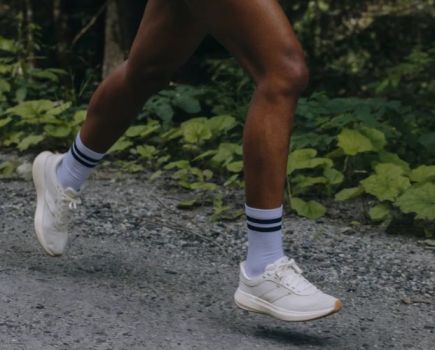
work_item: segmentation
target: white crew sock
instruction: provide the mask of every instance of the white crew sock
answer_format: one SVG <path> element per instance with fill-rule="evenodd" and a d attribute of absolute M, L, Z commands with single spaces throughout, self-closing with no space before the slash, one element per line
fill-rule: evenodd
<path fill-rule="evenodd" d="M 71 187 L 78 192 L 82 185 L 89 176 L 92 170 L 104 156 L 104 153 L 98 153 L 90 149 L 83 144 L 80 138 L 80 133 L 78 133 L 75 140 L 67 153 L 65 153 L 57 169 L 57 177 L 60 183 L 64 188 Z"/>
<path fill-rule="evenodd" d="M 249 277 L 254 277 L 263 273 L 267 265 L 274 262 L 284 256 L 282 238 L 282 218 L 283 206 L 272 209 L 263 209 L 251 208 L 245 204 L 245 211 L 247 220 L 248 234 L 248 252 L 245 264 L 245 271 Z"/>

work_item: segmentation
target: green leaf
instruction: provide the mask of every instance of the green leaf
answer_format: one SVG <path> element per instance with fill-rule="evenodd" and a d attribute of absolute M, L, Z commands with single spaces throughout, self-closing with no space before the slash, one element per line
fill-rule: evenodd
<path fill-rule="evenodd" d="M 233 162 L 226 165 L 226 169 L 231 172 L 238 173 L 242 172 L 243 168 L 243 161 L 235 161 L 237 162 Z"/>
<path fill-rule="evenodd" d="M 144 170 L 146 168 L 141 164 L 140 164 L 133 162 L 126 161 L 124 165 L 123 164 L 123 169 L 125 172 L 134 173 L 140 172 Z"/>
<path fill-rule="evenodd" d="M 202 171 L 202 173 L 204 177 L 206 180 L 210 180 L 213 176 L 213 172 L 211 170 L 207 169 L 206 169 Z"/>
<path fill-rule="evenodd" d="M 15 172 L 16 166 L 17 165 L 10 161 L 6 161 L 1 163 L 0 164 L 0 175 L 5 176 L 10 176 Z"/>
<path fill-rule="evenodd" d="M 405 193 L 400 196 L 394 204 L 400 208 L 404 213 L 415 213 L 417 219 L 430 220 L 435 220 L 435 184 L 431 183 L 425 183 L 421 185 L 414 185 L 408 189 Z"/>
<path fill-rule="evenodd" d="M 304 149 L 300 149 L 292 151 L 289 155 L 288 161 L 294 162 L 298 163 L 298 162 L 307 160 L 316 157 L 317 153 L 318 152 L 314 149 L 310 148 L 306 148 Z"/>
<path fill-rule="evenodd" d="M 71 102 L 67 102 L 65 103 L 53 103 L 53 108 L 50 108 L 47 112 L 47 116 L 56 116 L 61 114 L 67 110 L 71 107 Z"/>
<path fill-rule="evenodd" d="M 317 151 L 313 149 L 299 149 L 301 150 L 296 150 L 290 153 L 288 158 L 287 167 L 287 175 L 292 174 L 295 170 L 302 169 L 310 169 L 318 167 L 328 168 L 333 166 L 333 163 L 331 159 L 325 158 L 316 157 Z"/>
<path fill-rule="evenodd" d="M 371 220 L 376 221 L 383 221 L 387 220 L 391 218 L 391 215 L 390 210 L 388 206 L 384 204 L 377 204 L 377 205 L 371 208 L 370 209 L 368 213 Z"/>
<path fill-rule="evenodd" d="M 72 129 L 67 125 L 62 126 L 54 125 L 50 125 L 50 124 L 44 126 L 44 131 L 47 132 L 48 135 L 59 138 L 64 138 L 68 136 L 71 133 Z"/>
<path fill-rule="evenodd" d="M 379 151 L 381 151 L 387 143 L 384 133 L 376 129 L 365 127 L 359 128 L 359 132 L 363 135 L 368 138 L 373 146 L 374 150 Z"/>
<path fill-rule="evenodd" d="M 375 166 L 376 174 L 370 176 L 360 182 L 366 192 L 373 195 L 381 201 L 387 200 L 389 201 L 393 201 L 404 191 L 410 186 L 409 179 L 402 175 L 404 170 L 400 167 L 393 164 L 383 163 Z"/>
<path fill-rule="evenodd" d="M 117 141 L 109 150 L 107 153 L 116 153 L 124 151 L 134 144 L 129 140 L 127 140 L 123 137 Z"/>
<path fill-rule="evenodd" d="M 222 185 L 224 186 L 228 186 L 233 184 L 236 183 L 239 177 L 239 175 L 237 174 L 235 174 L 231 176 L 225 181 L 226 182 Z"/>
<path fill-rule="evenodd" d="M 7 117 L 3 119 L 0 119 L 0 128 L 1 128 L 5 126 L 12 121 L 12 118 L 11 117 Z"/>
<path fill-rule="evenodd" d="M 344 179 L 344 174 L 339 171 L 333 168 L 325 168 L 323 174 L 330 184 L 334 185 L 342 183 Z"/>
<path fill-rule="evenodd" d="M 400 166 L 395 164 L 389 163 L 380 163 L 376 165 L 375 166 L 375 170 L 376 174 L 380 174 L 381 175 L 387 173 L 392 173 L 398 175 L 403 175 L 405 172 L 403 168 L 403 167 Z"/>
<path fill-rule="evenodd" d="M 170 141 L 183 135 L 182 130 L 179 128 L 173 128 L 161 134 L 160 137 L 165 141 Z"/>
<path fill-rule="evenodd" d="M 41 142 L 44 138 L 42 135 L 29 135 L 20 141 L 17 146 L 20 151 L 22 151 L 26 150 L 30 147 L 35 145 Z"/>
<path fill-rule="evenodd" d="M 291 197 L 291 207 L 296 211 L 298 215 L 312 219 L 317 219 L 323 216 L 326 212 L 326 208 L 321 204 L 315 201 L 311 200 L 307 202 L 301 199 L 296 197 Z"/>
<path fill-rule="evenodd" d="M 80 110 L 75 113 L 73 117 L 73 121 L 72 125 L 75 126 L 79 125 L 86 119 L 87 111 L 85 110 Z"/>
<path fill-rule="evenodd" d="M 8 109 L 7 113 L 11 114 L 16 115 L 24 119 L 29 119 L 43 116 L 46 112 L 54 107 L 54 103 L 49 100 L 34 100 L 22 102 L 15 106 Z"/>
<path fill-rule="evenodd" d="M 380 152 L 379 155 L 379 160 L 383 163 L 389 163 L 394 164 L 401 167 L 404 171 L 404 173 L 408 173 L 410 171 L 410 167 L 408 163 L 400 158 L 397 154 L 388 152 Z"/>
<path fill-rule="evenodd" d="M 350 155 L 355 155 L 359 153 L 367 152 L 375 150 L 375 149 L 370 139 L 357 130 L 355 130 L 344 128 L 338 136 L 338 146 L 343 150 L 345 154 Z"/>
<path fill-rule="evenodd" d="M 35 78 L 51 80 L 49 81 L 56 83 L 58 80 L 58 76 L 53 72 L 49 70 L 37 69 L 32 69 L 34 70 L 30 71 L 30 75 Z"/>
<path fill-rule="evenodd" d="M 242 146 L 238 144 L 232 143 L 224 143 L 226 142 L 219 144 L 218 149 L 217 149 L 215 154 L 211 159 L 211 161 L 217 164 L 226 164 L 232 161 L 235 155 L 240 155 L 242 152 Z"/>
<path fill-rule="evenodd" d="M 5 79 L 0 79 L 0 94 L 3 93 L 9 92 L 11 89 L 11 87 L 8 81 L 4 80 Z"/>
<path fill-rule="evenodd" d="M 420 183 L 423 182 L 435 180 L 435 165 L 428 166 L 426 165 L 422 165 L 412 170 L 409 176 L 411 181 Z"/>
<path fill-rule="evenodd" d="M 364 189 L 360 186 L 358 187 L 357 187 L 342 189 L 342 190 L 335 194 L 335 200 L 339 201 L 343 201 L 355 198 L 359 196 L 364 193 Z"/>
<path fill-rule="evenodd" d="M 182 123 L 180 127 L 185 141 L 189 143 L 200 143 L 211 138 L 212 134 L 210 129 L 205 122 L 205 118 L 195 118 Z"/>
<path fill-rule="evenodd" d="M 152 181 L 153 181 L 159 177 L 163 174 L 163 171 L 162 170 L 158 170 L 156 171 L 150 176 L 149 180 Z"/>
<path fill-rule="evenodd" d="M 33 100 L 19 103 L 18 105 L 8 109 L 7 113 L 18 116 L 30 122 L 35 124 L 43 122 L 46 123 L 57 123 L 60 121 L 54 117 L 60 114 L 67 110 L 71 106 L 71 102 L 63 103 L 56 103 L 49 100 Z"/>
<path fill-rule="evenodd" d="M 137 125 L 129 127 L 125 133 L 125 136 L 130 137 L 136 137 L 140 135 L 145 129 L 146 131 L 146 125 Z"/>
<path fill-rule="evenodd" d="M 217 151 L 215 150 L 208 150 L 204 152 L 199 155 L 192 160 L 195 161 L 203 159 L 212 155 L 216 154 Z"/>
<path fill-rule="evenodd" d="M 183 94 L 177 94 L 173 101 L 173 104 L 181 109 L 187 113 L 191 114 L 198 113 L 201 111 L 201 107 L 198 99 L 192 96 L 187 95 Z"/>
<path fill-rule="evenodd" d="M 218 135 L 235 127 L 237 123 L 235 118 L 229 115 L 223 115 L 219 116 L 216 116 L 211 118 L 207 120 L 207 125 L 210 129 L 213 135 Z"/>
<path fill-rule="evenodd" d="M 189 161 L 185 160 L 180 160 L 178 161 L 170 162 L 163 167 L 164 170 L 170 170 L 175 168 L 178 169 L 186 169 L 190 168 L 190 164 Z"/>
<path fill-rule="evenodd" d="M 16 132 L 12 132 L 7 134 L 7 135 L 3 141 L 3 143 L 5 146 L 9 146 L 13 144 L 17 144 L 21 141 L 25 134 L 23 131 L 18 131 Z"/>
<path fill-rule="evenodd" d="M 19 87 L 15 92 L 15 98 L 16 102 L 20 103 L 22 102 L 26 99 L 28 91 L 26 87 Z"/>
<path fill-rule="evenodd" d="M 148 123 L 143 125 L 138 125 L 132 126 L 127 130 L 125 135 L 128 137 L 136 137 L 140 136 L 143 137 L 147 136 L 160 128 L 160 123 L 156 121 L 152 121 Z"/>
<path fill-rule="evenodd" d="M 194 198 L 192 199 L 186 200 L 178 202 L 177 207 L 177 208 L 182 209 L 191 209 L 196 206 L 200 204 L 200 202 L 198 198 Z"/>
<path fill-rule="evenodd" d="M 309 187 L 319 184 L 324 184 L 328 182 L 328 179 L 325 177 L 313 177 L 301 175 L 300 175 L 293 178 L 292 177 L 292 182 L 295 183 L 295 188 L 296 190 L 300 190 Z"/>
<path fill-rule="evenodd" d="M 0 51 L 4 51 L 13 53 L 17 52 L 18 49 L 17 42 L 13 40 L 4 38 L 5 37 L 0 36 Z"/>
<path fill-rule="evenodd" d="M 135 148 L 137 154 L 138 154 L 143 158 L 147 159 L 151 159 L 158 153 L 157 148 L 151 145 L 140 145 Z"/>
<path fill-rule="evenodd" d="M 190 188 L 192 189 L 205 190 L 214 190 L 218 188 L 218 187 L 215 183 L 201 182 L 195 182 L 190 184 Z"/>

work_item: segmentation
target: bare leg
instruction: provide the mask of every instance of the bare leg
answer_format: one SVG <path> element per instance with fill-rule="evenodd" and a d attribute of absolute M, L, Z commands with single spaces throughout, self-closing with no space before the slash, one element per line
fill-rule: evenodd
<path fill-rule="evenodd" d="M 192 54 L 203 38 L 206 33 L 202 24 L 192 16 L 190 10 L 182 0 L 163 1 L 159 0 L 149 0 L 141 24 L 127 60 L 110 74 L 100 85 L 94 94 L 89 105 L 87 117 L 80 131 L 80 135 L 84 144 L 96 152 L 103 153 L 107 151 L 125 131 L 140 111 L 147 98 L 165 86 L 176 69 Z"/>
<path fill-rule="evenodd" d="M 257 208 L 277 208 L 282 204 L 285 181 L 288 150 L 294 112 L 299 95 L 307 83 L 308 73 L 304 61 L 303 51 L 284 12 L 275 0 L 223 0 L 217 1 L 185 0 L 195 14 L 207 24 L 209 30 L 238 60 L 254 81 L 256 89 L 252 99 L 244 130 L 243 140 L 245 185 L 246 185 L 246 202 L 249 206 Z"/>

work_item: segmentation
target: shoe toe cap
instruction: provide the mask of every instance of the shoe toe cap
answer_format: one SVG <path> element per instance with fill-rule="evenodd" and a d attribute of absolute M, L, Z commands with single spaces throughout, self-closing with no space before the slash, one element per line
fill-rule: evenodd
<path fill-rule="evenodd" d="M 67 244 L 67 235 L 62 234 L 56 233 L 46 234 L 45 237 L 46 244 L 44 246 L 45 250 L 51 255 L 56 256 L 62 255 L 64 251 Z"/>

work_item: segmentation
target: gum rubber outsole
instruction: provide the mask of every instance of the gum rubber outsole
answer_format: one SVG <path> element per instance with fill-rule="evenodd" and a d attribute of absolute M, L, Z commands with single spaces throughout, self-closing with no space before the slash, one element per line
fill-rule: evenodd
<path fill-rule="evenodd" d="M 337 299 L 333 308 L 331 308 L 324 310 L 320 310 L 316 312 L 289 312 L 279 308 L 266 301 L 237 289 L 234 298 L 236 305 L 240 308 L 244 310 L 270 316 L 277 319 L 290 322 L 298 322 L 315 320 L 329 316 L 341 310 L 343 306 L 342 302 Z"/>

